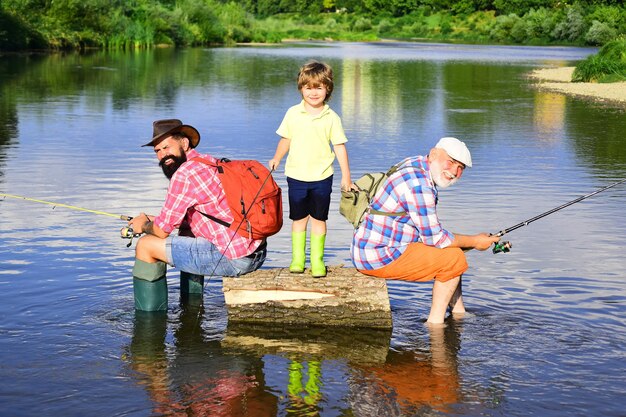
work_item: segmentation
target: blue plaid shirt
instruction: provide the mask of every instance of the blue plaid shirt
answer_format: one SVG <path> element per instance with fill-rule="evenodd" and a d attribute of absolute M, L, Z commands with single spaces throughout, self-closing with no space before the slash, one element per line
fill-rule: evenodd
<path fill-rule="evenodd" d="M 449 246 L 454 239 L 454 235 L 441 226 L 436 212 L 437 196 L 437 189 L 431 178 L 429 164 L 426 156 L 415 156 L 401 161 L 401 169 L 389 177 L 375 196 L 371 205 L 372 209 L 385 212 L 405 212 L 409 215 L 399 216 L 388 216 L 366 213 L 363 221 L 353 236 L 351 251 L 352 259 L 356 268 L 362 270 L 379 269 L 397 259 L 411 243 L 421 242 L 427 245 L 442 248 Z"/>

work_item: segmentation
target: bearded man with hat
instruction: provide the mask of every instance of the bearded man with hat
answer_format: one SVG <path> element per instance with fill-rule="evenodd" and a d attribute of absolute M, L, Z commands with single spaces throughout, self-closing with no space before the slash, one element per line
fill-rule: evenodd
<path fill-rule="evenodd" d="M 256 270 L 262 265 L 266 257 L 266 240 L 250 239 L 229 231 L 227 227 L 208 218 L 207 214 L 229 223 L 234 221 L 215 168 L 201 161 L 198 157 L 213 163 L 217 160 L 209 154 L 201 154 L 195 150 L 200 141 L 200 134 L 193 126 L 183 124 L 178 118 L 154 121 L 152 139 L 144 145 L 153 147 L 162 170 L 170 181 L 164 204 L 158 216 L 150 216 L 142 213 L 132 219 L 128 224 L 135 234 L 145 234 L 137 241 L 133 277 L 135 309 L 146 311 L 167 310 L 167 294 L 166 269 L 168 264 L 181 270 L 181 293 L 186 294 L 202 294 L 204 275 L 237 276 Z"/>
<path fill-rule="evenodd" d="M 407 158 L 399 164 L 400 168 L 386 180 L 374 197 L 362 223 L 355 231 L 351 247 L 351 254 L 354 265 L 361 273 L 379 278 L 412 281 L 428 281 L 434 279 L 431 308 L 427 323 L 442 324 L 449 306 L 453 314 L 461 314 L 465 312 L 462 296 L 461 276 L 469 268 L 463 251 L 473 249 L 486 250 L 494 243 L 499 241 L 499 237 L 484 233 L 473 235 L 463 235 L 445 230 L 437 217 L 438 188 L 447 188 L 458 181 L 466 168 L 472 166 L 471 155 L 464 142 L 452 137 L 443 137 L 430 151 L 428 155 Z"/>

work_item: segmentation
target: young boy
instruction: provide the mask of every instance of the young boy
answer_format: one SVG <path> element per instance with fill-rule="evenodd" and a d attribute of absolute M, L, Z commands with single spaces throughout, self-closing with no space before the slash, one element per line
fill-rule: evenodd
<path fill-rule="evenodd" d="M 342 174 L 341 189 L 346 191 L 353 187 L 351 179 L 347 152 L 345 144 L 347 140 L 339 117 L 327 104 L 334 88 L 332 68 L 326 64 L 312 60 L 301 67 L 296 83 L 303 99 L 301 103 L 288 109 L 276 133 L 281 136 L 274 156 L 269 162 L 270 169 L 276 169 L 284 155 L 289 153 L 285 165 L 285 173 L 287 177 L 290 213 L 289 217 L 292 221 L 292 259 L 289 271 L 301 274 L 304 270 L 307 223 L 311 218 L 311 234 L 310 251 L 311 273 L 313 277 L 322 277 L 326 275 L 326 269 L 323 258 L 326 233 L 326 222 L 329 210 L 333 178 L 333 163 L 336 155 Z"/>

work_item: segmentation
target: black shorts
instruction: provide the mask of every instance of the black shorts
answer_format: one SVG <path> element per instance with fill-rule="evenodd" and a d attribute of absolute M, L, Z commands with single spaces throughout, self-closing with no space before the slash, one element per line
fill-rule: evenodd
<path fill-rule="evenodd" d="M 300 220 L 305 218 L 309 215 L 316 220 L 325 221 L 328 219 L 328 215 L 332 191 L 333 175 L 323 180 L 310 182 L 302 181 L 287 177 L 288 191 L 290 211 L 289 218 L 292 220 Z"/>

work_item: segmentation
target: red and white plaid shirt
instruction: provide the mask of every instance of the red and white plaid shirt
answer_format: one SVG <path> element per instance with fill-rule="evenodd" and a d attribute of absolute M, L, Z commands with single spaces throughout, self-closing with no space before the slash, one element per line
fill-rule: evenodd
<path fill-rule="evenodd" d="M 246 238 L 208 218 L 200 213 L 206 213 L 231 224 L 233 220 L 221 182 L 218 177 L 216 169 L 201 162 L 192 159 L 200 156 L 215 163 L 215 158 L 207 154 L 200 154 L 192 149 L 187 154 L 187 161 L 175 172 L 170 181 L 165 202 L 160 214 L 154 219 L 154 224 L 167 233 L 172 233 L 175 229 L 179 229 L 186 222 L 195 236 L 206 238 L 218 248 L 227 258 L 232 259 L 240 258 L 250 254 L 258 248 L 262 241 Z"/>

